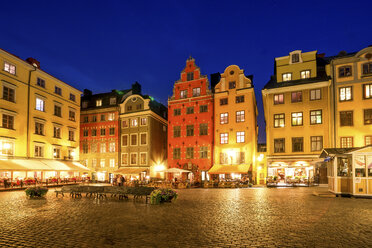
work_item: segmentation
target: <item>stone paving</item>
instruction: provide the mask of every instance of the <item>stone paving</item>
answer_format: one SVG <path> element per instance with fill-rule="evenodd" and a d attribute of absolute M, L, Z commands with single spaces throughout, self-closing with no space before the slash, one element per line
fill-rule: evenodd
<path fill-rule="evenodd" d="M 138 201 L 109 199 L 97 201 L 89 198 L 74 199 L 69 197 L 56 198 L 52 188 L 48 193 L 46 199 L 31 200 L 26 198 L 24 192 L 0 192 L 0 247 L 173 247 L 372 247 L 372 199 L 338 198 L 322 198 L 311 195 L 314 190 L 327 190 L 324 188 L 250 188 L 246 189 L 194 189 L 178 190 L 179 198 L 175 203 L 159 205 L 146 205 L 144 199 Z"/>

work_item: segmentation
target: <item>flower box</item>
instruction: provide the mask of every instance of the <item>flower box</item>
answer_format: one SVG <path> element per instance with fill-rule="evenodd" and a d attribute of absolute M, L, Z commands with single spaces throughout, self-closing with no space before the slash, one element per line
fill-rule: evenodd
<path fill-rule="evenodd" d="M 41 197 L 45 196 L 48 191 L 48 188 L 42 187 L 30 187 L 25 190 L 26 196 L 29 196 L 30 198 L 37 197 Z"/>

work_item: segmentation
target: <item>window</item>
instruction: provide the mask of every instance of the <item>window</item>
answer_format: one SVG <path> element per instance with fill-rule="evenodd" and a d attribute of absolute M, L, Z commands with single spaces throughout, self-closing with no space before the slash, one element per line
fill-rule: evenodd
<path fill-rule="evenodd" d="M 228 155 L 225 153 L 220 153 L 220 164 L 228 164 Z"/>
<path fill-rule="evenodd" d="M 236 103 L 243 103 L 245 99 L 244 100 L 244 95 L 240 96 L 236 96 Z"/>
<path fill-rule="evenodd" d="M 131 153 L 130 158 L 130 164 L 132 165 L 136 165 L 137 163 L 137 155 L 138 157 L 137 153 Z"/>
<path fill-rule="evenodd" d="M 180 93 L 180 98 L 182 99 L 187 98 L 187 92 L 188 94 L 187 90 L 182 90 Z"/>
<path fill-rule="evenodd" d="M 14 141 L 4 140 L 0 140 L 0 147 L 2 147 L 2 149 L 0 149 L 0 154 L 3 155 L 14 155 Z"/>
<path fill-rule="evenodd" d="M 173 151 L 173 159 L 180 159 L 181 155 L 181 149 L 179 148 L 174 148 Z"/>
<path fill-rule="evenodd" d="M 236 121 L 237 123 L 242 122 L 246 121 L 245 120 L 245 111 L 243 110 L 241 111 L 237 111 L 236 114 Z"/>
<path fill-rule="evenodd" d="M 137 111 L 138 110 L 142 109 L 142 104 L 137 104 L 136 107 Z"/>
<path fill-rule="evenodd" d="M 96 167 L 97 165 L 97 160 L 98 159 L 94 158 L 92 160 L 92 167 Z"/>
<path fill-rule="evenodd" d="M 280 138 L 278 139 L 274 139 L 274 153 L 281 153 L 285 152 L 285 140 L 284 138 Z"/>
<path fill-rule="evenodd" d="M 60 95 L 62 95 L 62 89 L 60 87 L 56 86 L 55 87 L 55 92 L 53 93 Z"/>
<path fill-rule="evenodd" d="M 353 137 L 341 137 L 341 148 L 352 148 L 353 146 Z"/>
<path fill-rule="evenodd" d="M 204 146 L 200 147 L 200 153 L 199 151 L 200 157 L 201 159 L 206 158 L 208 158 L 208 147 Z"/>
<path fill-rule="evenodd" d="M 127 153 L 123 153 L 122 156 L 121 164 L 126 165 L 128 165 L 128 154 Z"/>
<path fill-rule="evenodd" d="M 35 134 L 42 135 L 44 135 L 44 124 L 37 122 L 35 122 Z"/>
<path fill-rule="evenodd" d="M 92 122 L 97 122 L 97 116 L 93 115 L 95 116 L 92 116 Z"/>
<path fill-rule="evenodd" d="M 310 100 L 320 100 L 321 98 L 321 89 L 313 89 L 315 90 L 310 90 Z"/>
<path fill-rule="evenodd" d="M 70 100 L 75 102 L 76 100 L 76 96 L 73 94 L 71 92 L 69 98 Z"/>
<path fill-rule="evenodd" d="M 181 115 L 181 109 L 174 109 L 173 113 L 174 111 L 174 116 L 178 116 Z"/>
<path fill-rule="evenodd" d="M 111 168 L 115 168 L 115 159 L 112 158 L 108 161 L 110 161 L 110 166 Z"/>
<path fill-rule="evenodd" d="M 147 124 L 147 117 L 142 117 L 141 116 L 140 121 L 141 126 L 146 126 Z"/>
<path fill-rule="evenodd" d="M 4 62 L 4 71 L 9 72 L 11 74 L 15 75 L 16 73 L 16 66 L 11 64 L 7 62 Z"/>
<path fill-rule="evenodd" d="M 75 131 L 71 130 L 69 130 L 69 136 L 68 140 L 71 141 L 75 141 L 74 136 Z"/>
<path fill-rule="evenodd" d="M 372 97 L 372 84 L 366 84 L 364 85 L 363 86 L 363 95 L 365 99 L 371 99 Z"/>
<path fill-rule="evenodd" d="M 353 126 L 353 111 L 340 111 L 340 126 Z"/>
<path fill-rule="evenodd" d="M 317 151 L 321 151 L 323 148 L 323 137 L 321 136 L 311 136 L 310 141 L 311 139 L 311 150 L 312 152 Z"/>
<path fill-rule="evenodd" d="M 106 134 L 106 129 L 105 128 L 101 128 L 100 130 L 100 134 L 101 136 L 105 136 Z"/>
<path fill-rule="evenodd" d="M 292 126 L 302 126 L 303 124 L 303 114 L 302 112 L 298 112 L 296 113 L 292 113 Z"/>
<path fill-rule="evenodd" d="M 100 153 L 106 153 L 106 143 L 101 143 L 100 146 Z"/>
<path fill-rule="evenodd" d="M 193 97 L 201 96 L 200 95 L 200 90 L 202 89 L 198 88 L 193 88 Z"/>
<path fill-rule="evenodd" d="M 97 153 L 98 149 L 97 148 L 97 143 L 91 143 L 91 152 L 93 153 Z"/>
<path fill-rule="evenodd" d="M 109 135 L 115 135 L 115 128 L 113 127 L 114 128 L 110 128 L 109 131 Z"/>
<path fill-rule="evenodd" d="M 83 131 L 83 136 L 86 137 L 87 137 L 89 132 L 87 131 L 90 131 L 86 129 L 84 130 Z"/>
<path fill-rule="evenodd" d="M 102 121 L 106 121 L 104 120 L 106 119 L 104 114 L 101 114 L 100 116 L 100 120 Z"/>
<path fill-rule="evenodd" d="M 221 113 L 220 116 L 220 124 L 227 124 L 228 122 L 228 113 Z"/>
<path fill-rule="evenodd" d="M 36 97 L 36 110 L 43 111 L 44 113 L 45 109 L 45 101 L 43 99 Z"/>
<path fill-rule="evenodd" d="M 242 164 L 245 163 L 245 152 L 236 152 L 236 161 L 238 164 Z"/>
<path fill-rule="evenodd" d="M 236 87 L 236 82 L 234 81 L 230 82 L 229 83 L 229 89 L 235 89 Z"/>
<path fill-rule="evenodd" d="M 221 133 L 220 136 L 220 144 L 228 144 L 228 133 Z"/>
<path fill-rule="evenodd" d="M 128 146 L 128 135 L 123 135 L 122 138 L 122 144 L 120 145 L 124 146 Z"/>
<path fill-rule="evenodd" d="M 11 102 L 15 102 L 15 90 L 9 87 L 3 86 L 3 99 Z"/>
<path fill-rule="evenodd" d="M 295 53 L 291 55 L 291 59 L 292 63 L 298 63 L 300 61 L 299 58 L 299 54 L 297 53 Z"/>
<path fill-rule="evenodd" d="M 199 134 L 200 136 L 204 135 L 208 135 L 208 124 L 204 123 L 202 124 L 200 124 L 199 127 Z"/>
<path fill-rule="evenodd" d="M 123 120 L 122 123 L 122 127 L 125 128 L 129 127 L 129 125 L 128 120 Z"/>
<path fill-rule="evenodd" d="M 372 63 L 366 63 L 364 64 L 363 65 L 363 73 L 364 75 L 371 74 L 372 72 Z"/>
<path fill-rule="evenodd" d="M 280 104 L 284 104 L 284 94 L 274 94 L 274 105 Z"/>
<path fill-rule="evenodd" d="M 103 168 L 105 167 L 105 159 L 101 159 L 100 162 L 100 167 Z"/>
<path fill-rule="evenodd" d="M 291 102 L 294 103 L 298 102 L 302 102 L 302 91 L 297 91 L 299 92 L 292 92 L 291 95 Z"/>
<path fill-rule="evenodd" d="M 44 151 L 43 147 L 44 148 L 43 146 L 35 145 L 34 156 L 37 157 L 43 157 L 44 155 Z"/>
<path fill-rule="evenodd" d="M 301 79 L 305 79 L 310 78 L 310 70 L 304 70 L 306 71 L 302 71 L 300 72 L 301 76 Z"/>
<path fill-rule="evenodd" d="M 147 145 L 147 133 L 141 133 L 140 136 L 140 144 L 143 145 Z"/>
<path fill-rule="evenodd" d="M 372 135 L 368 136 L 365 136 L 365 146 L 370 145 L 372 144 Z"/>
<path fill-rule="evenodd" d="M 142 165 L 146 165 L 147 163 L 147 153 L 140 153 L 140 164 Z"/>
<path fill-rule="evenodd" d="M 175 137 L 176 138 L 181 136 L 181 127 L 179 126 L 174 126 L 173 129 L 173 137 Z"/>
<path fill-rule="evenodd" d="M 61 127 L 55 126 L 54 125 L 53 133 L 53 137 L 56 138 L 61 138 Z"/>
<path fill-rule="evenodd" d="M 61 109 L 61 106 L 57 105 L 54 105 L 54 115 L 60 117 L 61 117 L 61 111 L 62 113 Z"/>
<path fill-rule="evenodd" d="M 75 121 L 75 111 L 71 110 L 69 110 L 69 120 L 74 121 Z"/>
<path fill-rule="evenodd" d="M 5 128 L 10 129 L 14 129 L 14 116 L 10 115 L 3 114 L 2 121 L 2 127 Z"/>
<path fill-rule="evenodd" d="M 190 81 L 194 79 L 194 73 L 192 72 L 188 72 L 187 75 L 187 81 Z"/>
<path fill-rule="evenodd" d="M 136 117 L 135 119 L 131 119 L 131 127 L 137 127 L 138 125 L 138 121 Z"/>
<path fill-rule="evenodd" d="M 194 136 L 194 125 L 187 125 L 186 128 L 187 133 L 185 134 L 188 136 Z"/>
<path fill-rule="evenodd" d="M 372 124 L 372 109 L 365 109 L 364 112 L 364 125 L 368 125 Z"/>
<path fill-rule="evenodd" d="M 312 110 L 314 111 L 310 111 L 310 124 L 322 124 L 322 110 Z"/>
<path fill-rule="evenodd" d="M 339 88 L 339 101 L 348 101 L 352 100 L 352 87 L 350 86 L 348 87 L 343 87 Z"/>
<path fill-rule="evenodd" d="M 116 98 L 115 97 L 111 97 L 110 100 L 110 105 L 115 105 L 116 103 Z"/>
<path fill-rule="evenodd" d="M 115 142 L 110 142 L 109 145 L 109 152 L 115 152 L 116 148 L 115 150 L 116 147 Z"/>
<path fill-rule="evenodd" d="M 53 158 L 60 158 L 61 150 L 61 149 L 56 147 L 54 148 L 53 149 Z M 88 153 L 88 145 L 89 144 L 85 143 L 83 145 L 83 153 Z"/>
<path fill-rule="evenodd" d="M 303 152 L 303 137 L 295 137 L 293 138 L 292 139 L 292 152 Z"/>
<path fill-rule="evenodd" d="M 97 129 L 92 129 L 91 134 L 91 136 L 96 136 L 97 134 Z"/>
<path fill-rule="evenodd" d="M 98 99 L 97 101 L 96 99 L 96 105 L 97 107 L 102 106 L 102 99 Z"/>
<path fill-rule="evenodd" d="M 283 113 L 279 114 L 274 114 L 274 127 L 276 128 L 280 127 L 284 127 L 285 125 L 285 114 Z"/>
<path fill-rule="evenodd" d="M 340 67 L 338 71 L 339 73 L 339 77 L 345 77 L 352 76 L 352 67 L 350 66 L 342 66 L 344 67 Z"/>
<path fill-rule="evenodd" d="M 87 101 L 83 101 L 82 104 L 82 108 L 87 108 L 88 106 L 88 102 Z"/>
<path fill-rule="evenodd" d="M 236 135 L 237 143 L 244 143 L 245 141 L 245 132 L 236 132 Z"/>
<path fill-rule="evenodd" d="M 292 80 L 292 73 L 285 73 L 283 74 L 282 75 L 282 80 L 284 81 L 288 81 Z"/>
<path fill-rule="evenodd" d="M 132 106 L 130 105 L 128 106 L 127 107 L 127 111 L 131 111 L 132 110 Z"/>
<path fill-rule="evenodd" d="M 88 123 L 89 121 L 89 117 L 88 116 L 84 116 L 83 119 L 83 123 Z"/>
<path fill-rule="evenodd" d="M 108 121 L 112 121 L 115 120 L 115 113 L 108 113 Z"/>
<path fill-rule="evenodd" d="M 138 138 L 137 134 L 131 134 L 130 138 L 131 136 L 131 146 L 137 146 L 137 142 Z"/>
<path fill-rule="evenodd" d="M 37 85 L 41 87 L 45 88 L 45 80 L 41 79 L 42 78 L 37 78 Z"/>
<path fill-rule="evenodd" d="M 192 147 L 187 147 L 186 150 L 186 159 L 193 159 L 194 157 L 194 148 Z"/>
<path fill-rule="evenodd" d="M 220 106 L 225 105 L 229 104 L 228 103 L 228 98 L 223 98 L 221 99 L 220 100 Z"/>
<path fill-rule="evenodd" d="M 200 111 L 199 112 L 201 113 L 208 112 L 208 105 L 200 105 Z"/>
<path fill-rule="evenodd" d="M 194 112 L 194 107 L 187 107 L 186 112 L 188 114 L 193 114 Z"/>

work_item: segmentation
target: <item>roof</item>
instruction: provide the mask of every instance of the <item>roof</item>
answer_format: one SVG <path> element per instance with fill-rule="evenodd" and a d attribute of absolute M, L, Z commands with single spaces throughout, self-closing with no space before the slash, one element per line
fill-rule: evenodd
<path fill-rule="evenodd" d="M 330 80 L 331 77 L 327 75 L 325 71 L 319 71 L 317 77 L 312 78 L 295 80 L 282 82 L 278 83 L 275 76 L 271 76 L 271 78 L 269 82 L 265 85 L 263 89 L 271 89 L 276 88 L 289 87 L 293 86 L 300 85 L 315 83 L 319 82 L 326 81 Z"/>
<path fill-rule="evenodd" d="M 372 145 L 368 145 L 363 147 L 343 148 L 324 148 L 320 156 L 322 158 L 327 157 L 331 155 L 339 155 L 346 154 L 359 150 L 370 147 L 372 148 Z"/>

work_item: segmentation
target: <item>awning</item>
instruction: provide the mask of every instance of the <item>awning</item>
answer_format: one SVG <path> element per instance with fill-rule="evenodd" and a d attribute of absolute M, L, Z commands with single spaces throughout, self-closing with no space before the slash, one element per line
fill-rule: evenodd
<path fill-rule="evenodd" d="M 27 159 L 0 159 L 0 170 L 5 171 L 88 171 L 91 170 L 77 162 L 66 161 L 50 160 Z"/>
<path fill-rule="evenodd" d="M 251 166 L 247 164 L 244 164 L 240 165 L 215 165 L 207 172 L 210 174 L 229 174 L 233 173 L 242 174 L 248 174 L 248 171 L 250 167 Z"/>
<path fill-rule="evenodd" d="M 163 171 L 158 171 L 160 172 L 175 173 L 189 173 L 192 171 L 176 168 L 170 168 L 168 169 L 167 169 Z"/>
<path fill-rule="evenodd" d="M 114 173 L 130 175 L 135 175 L 140 174 L 140 173 L 148 170 L 150 168 L 146 167 L 122 167 L 118 169 L 119 170 L 114 171 Z"/>

